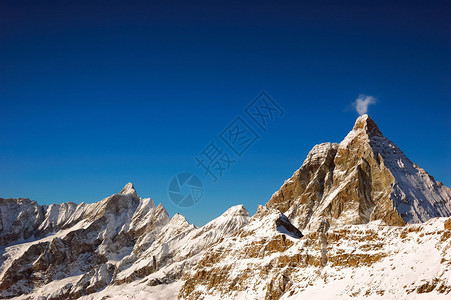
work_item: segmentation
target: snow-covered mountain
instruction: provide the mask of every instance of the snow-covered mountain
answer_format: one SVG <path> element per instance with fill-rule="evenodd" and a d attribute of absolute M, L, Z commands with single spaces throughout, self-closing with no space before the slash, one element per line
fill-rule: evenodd
<path fill-rule="evenodd" d="M 0 296 L 6 298 L 24 295 L 31 297 L 45 296 L 51 299 L 61 299 L 76 298 L 98 291 L 109 285 L 121 285 L 141 279 L 162 269 L 164 273 L 147 279 L 151 285 L 173 282 L 181 277 L 181 271 L 186 267 L 196 263 L 196 257 L 212 244 L 232 234 L 248 223 L 249 214 L 243 206 L 232 207 L 221 216 L 202 227 L 198 228 L 188 223 L 184 217 L 178 214 L 170 218 L 162 205 L 156 206 L 150 198 L 142 199 L 138 196 L 132 184 L 128 183 L 121 192 L 96 203 L 75 205 L 71 203 L 59 205 L 41 206 L 27 199 L 0 199 L 2 251 L 0 270 Z"/>
<path fill-rule="evenodd" d="M 358 118 L 352 130 L 340 144 L 325 143 L 314 147 L 301 167 L 251 218 L 243 205 L 233 206 L 217 218 L 198 229 L 179 214 L 170 217 L 161 204 L 157 205 L 149 198 L 141 199 L 130 182 L 120 192 L 93 204 L 68 203 L 42 206 L 28 199 L 0 199 L 0 297 L 23 299 L 193 299 L 268 299 L 309 298 L 330 299 L 354 297 L 436 299 L 449 299 L 451 292 L 451 191 L 410 161 L 395 144 L 383 136 L 372 119 L 365 115 Z"/>

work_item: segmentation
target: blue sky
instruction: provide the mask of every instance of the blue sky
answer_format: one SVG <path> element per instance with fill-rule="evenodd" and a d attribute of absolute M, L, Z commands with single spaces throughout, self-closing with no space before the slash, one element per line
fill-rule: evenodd
<path fill-rule="evenodd" d="M 299 168 L 311 148 L 320 142 L 339 142 L 350 131 L 357 116 L 351 104 L 361 93 L 377 98 L 377 104 L 369 106 L 369 113 L 384 134 L 391 139 L 414 161 L 447 186 L 451 186 L 450 40 L 451 26 L 447 18 L 451 9 L 448 1 L 220 1 L 138 1 L 14 1 L 1 1 L 0 19 L 0 197 L 28 197 L 42 204 L 67 202 L 94 202 L 118 191 L 131 180 L 141 197 L 150 197 L 157 203 L 162 203 L 171 215 L 178 211 L 199 226 L 220 214 L 232 205 L 244 204 L 252 214 L 258 204 L 265 204 L 274 192 Z M 215 183 L 197 167 L 194 158 L 238 116 L 246 116 L 243 110 L 264 89 L 284 110 L 285 114 L 269 123 L 266 132 L 256 130 L 260 137 Z M 170 201 L 167 192 L 169 180 L 179 172 L 193 172 L 203 181 L 204 193 L 199 203 L 189 208 L 179 208 Z"/>

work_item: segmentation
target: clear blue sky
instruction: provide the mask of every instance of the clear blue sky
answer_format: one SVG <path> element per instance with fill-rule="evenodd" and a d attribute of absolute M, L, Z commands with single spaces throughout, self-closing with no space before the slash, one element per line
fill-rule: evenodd
<path fill-rule="evenodd" d="M 377 104 L 369 106 L 369 113 L 385 135 L 397 143 L 410 159 L 424 168 L 437 179 L 451 187 L 451 111 L 450 98 L 451 44 L 450 1 L 212 1 L 179 1 L 0 1 L 0 197 L 28 197 L 42 204 L 67 202 L 94 202 L 120 190 L 129 181 L 133 182 L 141 197 L 150 197 L 157 203 L 163 203 L 170 214 L 181 213 L 191 222 L 200 225 L 222 213 L 230 206 L 243 203 L 252 214 L 258 204 L 265 204 L 270 197 L 301 165 L 312 146 L 322 142 L 339 142 L 350 131 L 357 115 L 350 105 L 360 93 L 377 97 Z M 284 116 L 268 124 L 268 129 L 215 184 L 198 169 L 194 159 L 242 111 L 262 90 L 267 91 L 285 111 Z M 199 203 L 190 208 L 178 208 L 168 199 L 167 188 L 171 177 L 182 171 L 195 172 L 204 184 L 204 194 Z"/>

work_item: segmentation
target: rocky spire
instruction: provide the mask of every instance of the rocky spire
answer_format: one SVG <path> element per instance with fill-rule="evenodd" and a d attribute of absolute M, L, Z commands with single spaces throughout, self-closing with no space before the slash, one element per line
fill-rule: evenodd
<path fill-rule="evenodd" d="M 136 194 L 136 191 L 134 187 L 133 183 L 129 182 L 130 183 L 126 184 L 119 194 L 123 195 L 130 194 Z"/>
<path fill-rule="evenodd" d="M 376 136 L 383 136 L 376 124 L 366 113 L 358 118 L 357 119 L 353 128 L 354 133 L 355 132 L 362 132 L 366 133 L 369 137 Z"/>

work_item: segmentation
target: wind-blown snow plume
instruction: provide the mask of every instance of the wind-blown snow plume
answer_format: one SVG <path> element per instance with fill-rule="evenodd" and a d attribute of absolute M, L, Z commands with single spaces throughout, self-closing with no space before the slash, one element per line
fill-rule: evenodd
<path fill-rule="evenodd" d="M 377 103 L 376 102 L 376 98 L 375 98 L 372 96 L 363 95 L 359 95 L 359 96 L 354 103 L 356 111 L 361 115 L 366 114 L 368 110 L 368 105 Z"/>

